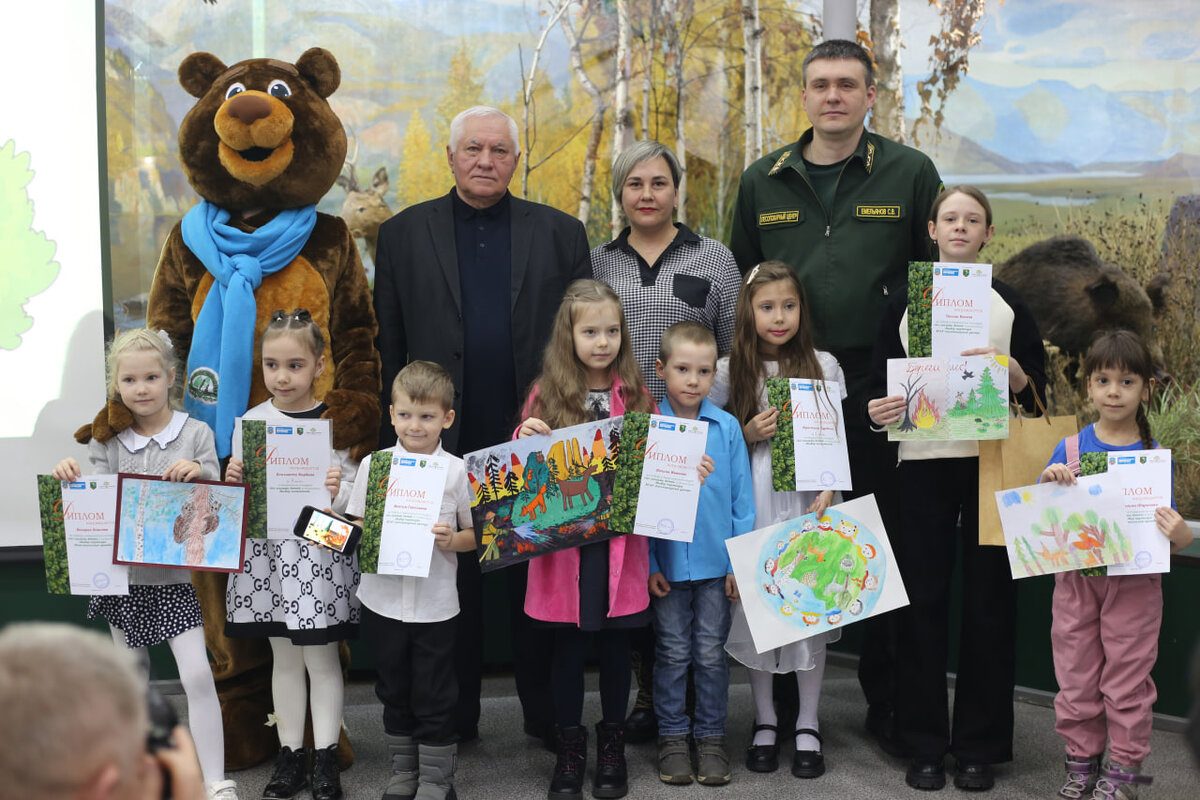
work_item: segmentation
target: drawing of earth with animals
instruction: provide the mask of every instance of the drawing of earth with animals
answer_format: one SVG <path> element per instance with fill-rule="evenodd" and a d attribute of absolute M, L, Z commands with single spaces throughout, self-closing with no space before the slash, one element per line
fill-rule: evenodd
<path fill-rule="evenodd" d="M 886 552 L 868 526 L 831 508 L 821 519 L 811 515 L 783 523 L 766 540 L 759 554 L 761 573 L 756 588 L 780 618 L 799 628 L 833 628 L 871 614 L 880 593 L 882 577 L 886 574 Z"/>

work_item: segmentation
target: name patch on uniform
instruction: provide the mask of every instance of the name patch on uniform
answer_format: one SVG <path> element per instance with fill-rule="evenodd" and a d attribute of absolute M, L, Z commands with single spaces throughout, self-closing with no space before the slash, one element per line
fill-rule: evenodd
<path fill-rule="evenodd" d="M 759 227 L 781 224 L 793 224 L 799 222 L 800 218 L 800 213 L 798 209 L 793 210 L 783 210 L 764 212 L 760 213 L 758 220 Z"/>
<path fill-rule="evenodd" d="M 901 207 L 897 204 L 860 204 L 855 206 L 855 217 L 862 219 L 901 219 Z"/>

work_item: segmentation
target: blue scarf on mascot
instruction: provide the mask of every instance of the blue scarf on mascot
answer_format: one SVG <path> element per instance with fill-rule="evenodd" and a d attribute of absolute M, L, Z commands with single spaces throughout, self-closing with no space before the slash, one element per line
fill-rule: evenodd
<path fill-rule="evenodd" d="M 257 312 L 255 293 L 264 278 L 294 261 L 316 225 L 316 205 L 280 211 L 269 223 L 249 233 L 228 224 L 231 213 L 204 200 L 185 215 L 180 229 L 185 243 L 211 274 L 215 282 L 205 298 L 195 324 L 187 367 L 185 406 L 186 412 L 209 425 L 214 432 L 218 456 L 223 459 L 230 454 L 234 420 L 247 410 L 254 359 Z"/>

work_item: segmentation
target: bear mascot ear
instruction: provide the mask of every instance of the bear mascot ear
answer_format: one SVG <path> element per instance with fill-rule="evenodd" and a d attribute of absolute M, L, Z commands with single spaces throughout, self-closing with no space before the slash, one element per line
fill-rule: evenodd
<path fill-rule="evenodd" d="M 327 98 L 336 91 L 340 84 L 340 68 L 332 54 L 323 48 L 315 47 L 304 52 L 295 64 L 297 69 L 302 77 L 311 84 L 318 95 L 323 98 Z"/>
<path fill-rule="evenodd" d="M 181 63 L 177 72 L 180 83 L 185 90 L 194 97 L 201 98 L 205 95 L 217 77 L 226 71 L 226 65 L 215 56 L 206 52 L 197 52 L 186 57 Z"/>

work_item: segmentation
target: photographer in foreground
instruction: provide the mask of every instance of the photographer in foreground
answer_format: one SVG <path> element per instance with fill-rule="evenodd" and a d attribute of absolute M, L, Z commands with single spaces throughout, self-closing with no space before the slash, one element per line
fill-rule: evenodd
<path fill-rule="evenodd" d="M 175 727 L 153 755 L 148 752 L 149 721 L 145 685 L 131 653 L 116 650 L 107 637 L 63 624 L 13 624 L 0 631 L 0 704 L 10 739 L 0 751 L 0 800 L 157 800 L 166 796 L 181 800 L 204 800 L 205 792 L 192 740 L 184 727 Z M 164 794 L 164 781 L 169 782 L 170 791 Z"/>

